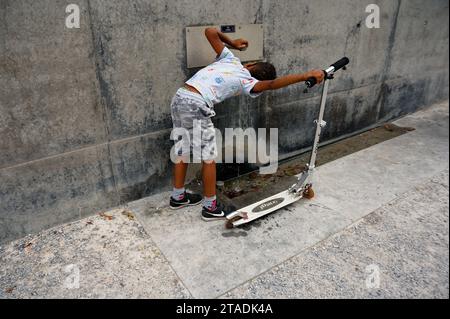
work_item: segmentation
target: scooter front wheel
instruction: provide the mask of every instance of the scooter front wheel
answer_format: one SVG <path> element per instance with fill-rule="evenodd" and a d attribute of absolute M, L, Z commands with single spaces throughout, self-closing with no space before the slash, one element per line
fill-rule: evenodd
<path fill-rule="evenodd" d="M 315 193 L 311 186 L 307 188 L 306 188 L 303 193 L 303 197 L 307 199 L 313 199 L 315 197 Z"/>

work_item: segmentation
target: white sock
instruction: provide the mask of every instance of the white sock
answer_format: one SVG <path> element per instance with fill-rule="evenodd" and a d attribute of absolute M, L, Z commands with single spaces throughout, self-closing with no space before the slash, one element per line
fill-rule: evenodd
<path fill-rule="evenodd" d="M 184 197 L 185 191 L 185 187 L 178 189 L 174 187 L 172 193 L 171 197 L 175 200 L 182 200 Z"/>
<path fill-rule="evenodd" d="M 203 207 L 208 208 L 210 210 L 214 210 L 217 206 L 216 196 L 212 196 L 214 197 L 204 197 L 203 202 Z"/>

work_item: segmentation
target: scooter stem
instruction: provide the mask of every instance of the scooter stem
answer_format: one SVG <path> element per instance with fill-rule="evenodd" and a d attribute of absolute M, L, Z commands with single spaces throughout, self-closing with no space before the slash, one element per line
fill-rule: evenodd
<path fill-rule="evenodd" d="M 318 119 L 314 122 L 316 122 L 316 130 L 312 152 L 308 168 L 308 170 L 312 170 L 315 168 L 318 149 L 322 128 L 326 126 L 326 122 L 323 120 L 326 103 L 329 84 L 328 76 L 332 76 L 332 74 L 328 74 L 324 81 L 321 99 L 319 114 Z"/>

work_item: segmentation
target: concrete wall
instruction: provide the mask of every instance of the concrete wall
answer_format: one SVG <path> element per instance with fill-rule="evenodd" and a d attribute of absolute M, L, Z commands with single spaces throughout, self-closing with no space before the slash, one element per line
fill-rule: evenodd
<path fill-rule="evenodd" d="M 165 1 L 157 0 L 0 0 L 0 242 L 18 237 L 156 192 L 170 184 L 169 138 L 171 124 L 169 105 L 172 95 L 194 71 L 186 69 L 184 27 L 190 25 L 263 23 L 265 27 L 265 57 L 277 66 L 279 75 L 321 67 L 347 54 L 352 60 L 351 67 L 333 82 L 326 119 L 330 124 L 325 133 L 325 139 L 337 137 L 402 115 L 448 97 L 448 0 L 367 0 L 326 1 L 322 0 L 228 0 Z M 286 154 L 308 145 L 312 139 L 312 122 L 317 112 L 319 90 L 303 94 L 303 86 L 294 86 L 254 100 L 243 97 L 232 99 L 217 107 L 218 115 L 215 119 L 216 127 L 280 127 L 280 154 Z M 74 2 L 81 7 L 81 29 L 65 29 L 65 6 Z M 377 2 L 381 9 L 381 29 L 367 29 L 364 23 L 366 5 Z"/>

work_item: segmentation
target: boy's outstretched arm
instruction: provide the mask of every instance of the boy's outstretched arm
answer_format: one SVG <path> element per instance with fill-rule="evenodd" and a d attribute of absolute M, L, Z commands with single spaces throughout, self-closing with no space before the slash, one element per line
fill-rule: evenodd
<path fill-rule="evenodd" d="M 316 78 L 317 83 L 321 83 L 325 76 L 323 70 L 314 70 L 301 74 L 294 74 L 280 77 L 274 80 L 260 81 L 253 87 L 252 92 L 256 93 L 265 91 L 270 90 L 274 90 L 282 88 L 299 82 L 303 82 L 307 80 L 312 77 Z"/>
<path fill-rule="evenodd" d="M 240 50 L 245 49 L 248 45 L 248 41 L 243 39 L 239 39 L 233 40 L 221 32 L 214 28 L 205 28 L 205 35 L 213 48 L 217 54 L 217 56 L 221 54 L 224 48 L 224 43 L 230 46 L 235 49 Z"/>

